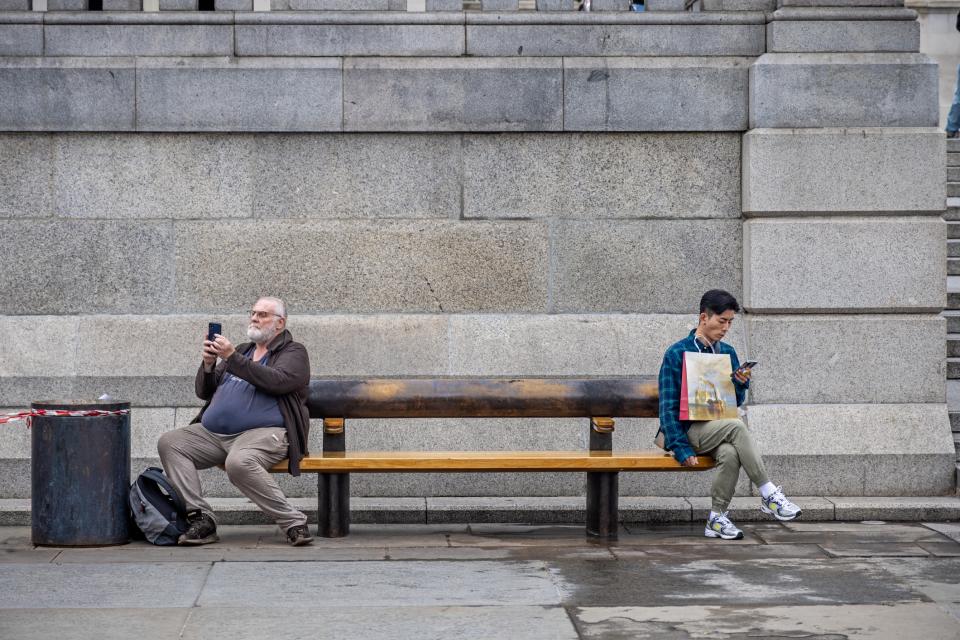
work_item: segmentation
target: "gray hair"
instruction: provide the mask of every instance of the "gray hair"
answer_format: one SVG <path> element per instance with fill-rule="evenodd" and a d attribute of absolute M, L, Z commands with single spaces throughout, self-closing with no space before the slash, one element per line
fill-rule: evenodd
<path fill-rule="evenodd" d="M 282 299 L 277 297 L 269 296 L 263 296 L 257 300 L 268 301 L 275 305 L 277 315 L 278 315 L 286 319 L 287 315 L 286 306 Z"/>

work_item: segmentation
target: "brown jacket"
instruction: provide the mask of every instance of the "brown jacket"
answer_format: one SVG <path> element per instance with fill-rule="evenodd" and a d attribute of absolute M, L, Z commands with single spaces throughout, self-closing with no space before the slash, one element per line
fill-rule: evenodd
<path fill-rule="evenodd" d="M 206 402 L 192 423 L 199 423 L 208 406 L 225 371 L 248 382 L 261 391 L 277 397 L 280 412 L 283 417 L 289 440 L 288 454 L 290 474 L 297 477 L 300 473 L 300 461 L 308 452 L 309 414 L 306 403 L 310 378 L 310 367 L 307 351 L 303 345 L 294 341 L 289 331 L 285 330 L 268 345 L 269 357 L 267 366 L 254 362 L 243 355 L 254 343 L 249 342 L 237 345 L 234 353 L 228 358 L 219 362 L 211 373 L 206 373 L 202 363 L 196 376 L 195 387 L 197 396 Z"/>

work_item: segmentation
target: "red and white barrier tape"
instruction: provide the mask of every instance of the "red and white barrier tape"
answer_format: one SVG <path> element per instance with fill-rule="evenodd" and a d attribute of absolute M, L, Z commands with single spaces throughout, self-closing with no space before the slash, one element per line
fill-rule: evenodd
<path fill-rule="evenodd" d="M 25 421 L 29 428 L 33 417 L 42 416 L 75 417 L 89 417 L 104 416 L 125 415 L 129 414 L 129 410 L 77 410 L 73 411 L 67 410 L 39 409 L 32 410 L 8 414 L 0 414 L 0 424 L 18 421 Z"/>

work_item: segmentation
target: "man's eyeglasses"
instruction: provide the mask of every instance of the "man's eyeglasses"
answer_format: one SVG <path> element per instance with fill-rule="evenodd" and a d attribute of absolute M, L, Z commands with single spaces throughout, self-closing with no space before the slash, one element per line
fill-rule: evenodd
<path fill-rule="evenodd" d="M 250 317 L 254 317 L 258 319 L 265 319 L 271 316 L 282 317 L 278 314 L 270 312 L 265 311 L 251 310 L 249 313 Z"/>

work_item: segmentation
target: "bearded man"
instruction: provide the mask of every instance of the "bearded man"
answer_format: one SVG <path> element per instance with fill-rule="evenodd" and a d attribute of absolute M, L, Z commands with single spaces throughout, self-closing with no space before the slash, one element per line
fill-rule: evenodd
<path fill-rule="evenodd" d="M 179 539 L 180 545 L 202 545 L 219 541 L 213 511 L 203 496 L 198 470 L 223 465 L 231 483 L 280 526 L 292 546 L 301 546 L 312 542 L 305 515 L 291 505 L 268 470 L 279 461 L 289 459 L 290 475 L 299 476 L 299 462 L 307 451 L 309 416 L 306 404 L 310 370 L 307 350 L 286 331 L 287 312 L 283 301 L 274 297 L 262 297 L 252 307 L 247 333 L 250 342 L 234 346 L 223 334 L 202 342 L 202 361 L 195 380 L 196 395 L 207 402 L 190 425 L 163 434 L 157 445 L 164 470 L 187 504 L 189 528 Z"/>

